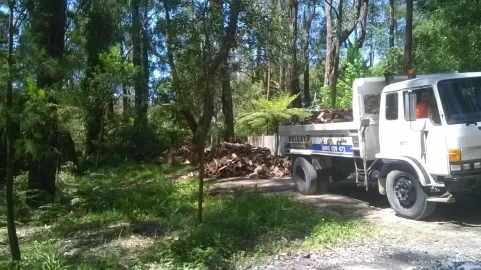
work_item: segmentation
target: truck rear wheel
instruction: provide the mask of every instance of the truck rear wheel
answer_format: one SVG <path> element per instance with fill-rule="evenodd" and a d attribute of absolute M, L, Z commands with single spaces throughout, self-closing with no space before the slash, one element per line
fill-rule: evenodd
<path fill-rule="evenodd" d="M 302 157 L 297 157 L 294 162 L 292 166 L 292 177 L 299 192 L 304 195 L 312 195 L 316 193 L 317 189 L 317 173 L 311 163 L 306 159 Z"/>
<path fill-rule="evenodd" d="M 437 203 L 427 201 L 427 196 L 418 180 L 410 174 L 405 172 L 396 170 L 389 173 L 386 180 L 386 189 L 388 200 L 392 208 L 399 216 L 410 219 L 419 220 L 429 217 L 434 211 Z"/>

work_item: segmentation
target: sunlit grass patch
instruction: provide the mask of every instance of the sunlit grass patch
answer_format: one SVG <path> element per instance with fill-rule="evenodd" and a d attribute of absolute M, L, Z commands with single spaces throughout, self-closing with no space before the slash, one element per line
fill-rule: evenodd
<path fill-rule="evenodd" d="M 367 224 L 354 217 L 347 217 L 330 213 L 318 212 L 314 207 L 300 202 L 286 195 L 275 194 L 269 195 L 256 192 L 236 192 L 233 196 L 218 198 L 207 198 L 204 223 L 198 227 L 194 227 L 167 246 L 164 242 L 147 255 L 143 260 L 162 262 L 174 268 L 180 267 L 199 268 L 205 267 L 222 269 L 231 267 L 235 260 L 251 256 L 259 256 L 273 254 L 287 248 L 299 248 L 339 243 L 357 236 L 365 235 Z"/>
<path fill-rule="evenodd" d="M 163 268 L 213 268 L 222 269 L 231 268 L 237 261 L 252 257 L 269 255 L 288 249 L 299 249 L 328 244 L 341 243 L 354 237 L 367 235 L 368 225 L 359 218 L 324 212 L 284 194 L 266 194 L 256 191 L 235 192 L 231 195 L 218 197 L 206 195 L 204 207 L 204 223 L 196 227 L 197 194 L 198 182 L 194 180 L 172 181 L 164 176 L 175 169 L 156 165 L 139 165 L 127 164 L 116 168 L 107 168 L 78 175 L 67 173 L 61 175 L 59 182 L 61 196 L 55 204 L 38 210 L 31 210 L 27 225 L 48 226 L 22 238 L 20 243 L 25 258 L 19 269 L 63 269 L 64 265 L 71 269 L 150 269 L 146 265 L 153 264 Z M 0 251 L 0 260 L 8 257 L 7 250 Z M 41 268 L 44 261 L 49 268 Z M 19 230 L 25 230 L 25 225 L 21 225 Z"/>

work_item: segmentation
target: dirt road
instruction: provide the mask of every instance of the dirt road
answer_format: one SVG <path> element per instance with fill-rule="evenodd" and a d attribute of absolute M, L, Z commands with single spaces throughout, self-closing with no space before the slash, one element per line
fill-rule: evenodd
<path fill-rule="evenodd" d="M 368 192 L 349 183 L 341 183 L 331 187 L 329 195 L 304 196 L 297 193 L 291 178 L 273 179 L 243 179 L 235 178 L 219 180 L 213 185 L 213 192 L 228 192 L 235 188 L 241 189 L 255 187 L 270 192 L 284 192 L 293 194 L 304 202 L 309 203 L 320 209 L 346 213 L 359 214 L 368 220 L 375 222 L 381 229 L 380 234 L 373 239 L 362 240 L 339 247 L 312 251 L 308 254 L 303 254 L 287 257 L 270 259 L 250 265 L 241 266 L 242 269 L 394 269 L 462 269 L 466 270 L 481 269 L 481 208 L 471 199 L 458 200 L 455 204 L 439 204 L 433 216 L 428 221 L 413 221 L 398 217 L 390 208 L 386 198 L 380 195 L 374 190 Z"/>

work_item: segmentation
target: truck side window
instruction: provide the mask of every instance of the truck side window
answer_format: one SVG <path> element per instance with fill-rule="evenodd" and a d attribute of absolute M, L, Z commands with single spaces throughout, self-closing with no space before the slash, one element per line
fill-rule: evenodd
<path fill-rule="evenodd" d="M 380 110 L 379 112 L 381 97 L 381 95 L 379 94 L 366 94 L 368 95 L 364 95 L 364 99 L 365 113 L 368 114 L 379 114 Z"/>
<path fill-rule="evenodd" d="M 397 120 L 398 118 L 398 93 L 391 93 L 386 95 L 386 119 L 389 120 Z"/>
<path fill-rule="evenodd" d="M 432 122 L 432 123 L 436 125 L 440 125 L 441 121 L 436 101 L 432 87 L 430 87 L 417 90 L 413 91 L 417 95 L 416 114 L 416 119 L 424 119 L 429 118 Z M 404 91 L 405 99 L 406 103 L 408 93 Z M 405 112 L 405 117 L 407 117 L 407 112 Z"/>

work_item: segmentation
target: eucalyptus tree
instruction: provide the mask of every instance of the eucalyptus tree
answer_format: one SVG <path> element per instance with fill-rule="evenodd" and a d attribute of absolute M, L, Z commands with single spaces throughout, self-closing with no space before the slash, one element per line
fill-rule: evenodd
<path fill-rule="evenodd" d="M 34 146 L 26 150 L 29 156 L 29 172 L 28 187 L 29 191 L 28 202 L 31 206 L 37 206 L 44 201 L 52 198 L 56 192 L 56 176 L 63 149 L 69 152 L 69 156 L 76 155 L 68 139 L 71 135 L 60 130 L 56 106 L 57 102 L 54 92 L 62 88 L 63 80 L 63 75 L 62 63 L 64 59 L 65 47 L 65 39 L 67 16 L 67 0 L 33 0 L 28 2 L 29 20 L 29 29 L 24 29 L 30 36 L 34 45 L 33 49 L 36 53 L 35 64 L 36 90 L 31 92 L 31 102 L 43 102 L 44 106 L 33 105 L 26 108 L 26 113 L 43 118 L 35 123 L 21 123 L 28 131 L 28 125 L 35 125 L 35 130 L 29 129 L 30 134 L 25 134 L 25 141 Z M 32 191 L 39 190 L 41 193 Z"/>
<path fill-rule="evenodd" d="M 368 5 L 368 0 L 355 0 L 351 6 L 347 5 L 345 6 L 344 0 L 339 0 L 337 4 L 332 0 L 324 0 L 324 8 L 326 19 L 327 31 L 325 71 L 324 81 L 324 85 L 330 86 L 331 104 L 332 107 L 336 107 L 336 102 L 337 94 L 336 90 L 339 73 L 339 61 L 341 45 L 346 41 L 356 28 L 357 24 L 361 24 L 366 21 Z"/>
<path fill-rule="evenodd" d="M 176 101 L 190 128 L 193 133 L 193 140 L 197 147 L 199 162 L 199 195 L 198 222 L 202 223 L 203 182 L 204 172 L 204 150 L 206 137 L 209 130 L 214 113 L 214 100 L 215 92 L 218 87 L 219 69 L 226 60 L 233 46 L 238 26 L 238 20 L 244 5 L 243 0 L 233 0 L 230 5 L 227 18 L 224 17 L 224 9 L 222 1 L 190 2 L 191 5 L 172 2 L 168 0 L 162 0 L 161 6 L 165 15 L 164 26 L 164 34 L 167 51 L 167 59 L 170 69 L 172 85 L 176 94 Z M 228 22 L 227 27 L 223 27 L 224 21 Z M 198 107 L 191 107 L 195 103 Z M 189 24 L 185 24 L 186 18 Z M 184 30 L 178 32 L 178 28 Z"/>
<path fill-rule="evenodd" d="M 23 20 L 25 11 L 16 12 L 18 5 L 17 0 L 8 0 L 6 4 L 8 8 L 7 47 L 7 52 L 6 56 L 7 66 L 6 105 L 6 118 L 5 129 L 7 148 L 6 194 L 7 227 L 9 244 L 13 261 L 18 261 L 21 259 L 21 255 L 16 231 L 14 211 L 13 189 L 14 175 L 14 164 L 15 152 L 14 154 L 15 135 L 12 127 L 13 109 L 13 91 L 14 69 L 14 42 L 15 34 Z"/>

